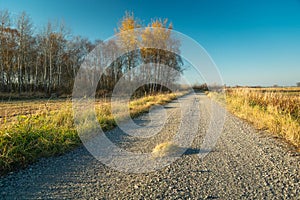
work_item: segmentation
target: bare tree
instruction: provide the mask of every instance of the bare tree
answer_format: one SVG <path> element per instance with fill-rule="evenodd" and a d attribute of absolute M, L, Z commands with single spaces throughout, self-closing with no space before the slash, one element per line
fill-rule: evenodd
<path fill-rule="evenodd" d="M 7 51 L 7 29 L 10 25 L 10 19 L 9 12 L 6 10 L 2 11 L 0 11 L 0 56 L 0 65 L 1 69 L 0 76 L 2 92 L 6 91 L 5 90 L 5 51 Z"/>
<path fill-rule="evenodd" d="M 18 52 L 17 56 L 18 70 L 18 75 L 19 93 L 21 93 L 24 86 L 24 81 L 25 83 L 26 92 L 29 89 L 27 88 L 30 83 L 30 67 L 29 61 L 30 53 L 29 49 L 31 48 L 32 25 L 31 21 L 28 15 L 24 12 L 22 12 L 18 18 L 17 23 L 17 30 L 19 34 L 18 41 Z"/>

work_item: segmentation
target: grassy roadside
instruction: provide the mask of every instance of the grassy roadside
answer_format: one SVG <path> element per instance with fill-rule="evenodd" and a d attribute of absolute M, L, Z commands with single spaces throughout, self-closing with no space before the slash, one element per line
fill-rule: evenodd
<path fill-rule="evenodd" d="M 43 110 L 43 111 L 28 115 L 19 115 L 5 124 L 5 121 L 0 127 L 0 175 L 6 174 L 7 172 L 22 168 L 42 157 L 47 157 L 56 155 L 60 155 L 80 145 L 81 141 L 78 135 L 73 122 L 73 117 L 72 102 L 70 101 L 62 102 L 62 105 L 59 110 Z M 175 99 L 179 96 L 185 95 L 183 93 L 161 94 L 145 97 L 131 101 L 129 106 L 131 116 L 135 117 L 148 110 L 152 105 L 159 104 L 165 104 Z M 98 120 L 103 130 L 107 130 L 112 129 L 116 125 L 113 117 L 111 113 L 110 103 L 104 102 L 96 102 L 95 107 Z"/>
<path fill-rule="evenodd" d="M 208 96 L 221 102 L 225 103 L 228 110 L 237 116 L 250 122 L 258 129 L 266 130 L 271 133 L 285 139 L 296 147 L 299 152 L 300 148 L 300 98 L 299 93 L 291 94 L 288 92 L 283 93 L 281 92 L 267 92 L 269 91 L 262 92 L 258 90 L 253 90 L 245 88 L 243 89 L 232 89 L 226 90 L 226 99 L 224 99 L 224 94 L 223 96 L 217 93 L 209 93 Z"/>

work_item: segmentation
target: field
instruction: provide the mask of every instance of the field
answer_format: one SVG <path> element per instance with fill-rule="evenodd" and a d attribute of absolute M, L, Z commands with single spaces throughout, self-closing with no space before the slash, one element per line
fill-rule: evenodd
<path fill-rule="evenodd" d="M 62 154 L 81 144 L 80 139 L 74 126 L 73 119 L 72 100 L 53 100 L 49 101 L 43 100 L 35 100 L 33 101 L 21 101 L 1 102 L 0 107 L 0 175 L 16 169 L 24 167 L 42 157 L 47 157 Z M 159 104 L 164 104 L 174 99 L 179 95 L 183 95 L 183 93 L 175 94 L 162 94 L 153 96 L 149 96 L 133 100 L 129 104 L 131 116 L 136 116 L 148 110 L 152 105 Z M 115 125 L 114 117 L 111 113 L 110 103 L 104 100 L 97 100 L 95 104 L 95 108 L 98 120 L 103 130 L 107 130 L 112 129 Z"/>
<path fill-rule="evenodd" d="M 295 87 L 293 88 L 226 88 L 226 99 L 223 97 L 214 93 L 210 93 L 210 95 L 225 103 L 228 109 L 237 116 L 253 123 L 256 128 L 268 131 L 273 134 L 286 140 L 300 150 L 300 88 Z"/>

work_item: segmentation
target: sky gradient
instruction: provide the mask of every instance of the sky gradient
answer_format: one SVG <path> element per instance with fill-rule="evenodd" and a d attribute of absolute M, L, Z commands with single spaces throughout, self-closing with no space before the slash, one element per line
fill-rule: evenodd
<path fill-rule="evenodd" d="M 146 25 L 153 18 L 167 18 L 173 22 L 174 29 L 187 35 L 195 40 L 205 48 L 216 64 L 226 85 L 256 85 L 271 86 L 275 84 L 287 86 L 300 82 L 300 0 L 266 0 L 262 1 L 256 0 L 236 0 L 231 1 L 223 0 L 168 1 L 156 0 L 107 0 L 103 1 L 89 0 L 53 0 L 49 1 L 31 0 L 0 0 L 0 10 L 8 9 L 14 16 L 24 10 L 31 17 L 37 31 L 43 27 L 49 21 L 64 20 L 67 26 L 72 30 L 72 34 L 87 37 L 91 40 L 100 39 L 104 40 L 113 35 L 116 27 L 126 10 L 131 11 Z"/>

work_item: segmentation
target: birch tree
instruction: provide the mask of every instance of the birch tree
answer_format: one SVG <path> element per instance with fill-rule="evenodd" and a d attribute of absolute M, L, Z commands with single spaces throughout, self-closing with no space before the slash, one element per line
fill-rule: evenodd
<path fill-rule="evenodd" d="M 1 69 L 0 76 L 1 91 L 4 92 L 5 90 L 5 68 L 5 63 L 7 64 L 7 62 L 5 62 L 5 57 L 8 49 L 8 29 L 7 29 L 10 25 L 10 19 L 9 12 L 6 10 L 2 11 L 0 11 L 0 55 L 0 65 Z"/>
<path fill-rule="evenodd" d="M 131 81 L 131 77 L 134 76 L 134 71 L 133 69 L 137 61 L 138 56 L 137 55 L 137 51 L 139 43 L 138 37 L 138 33 L 136 29 L 141 27 L 141 25 L 139 24 L 137 19 L 135 18 L 133 13 L 126 12 L 118 28 L 118 31 L 119 45 L 123 51 L 127 52 L 126 53 L 123 57 L 125 66 L 125 72 L 130 71 L 132 72 L 129 75 L 128 80 Z"/>
<path fill-rule="evenodd" d="M 32 24 L 30 19 L 28 15 L 24 12 L 22 12 L 18 18 L 17 23 L 17 30 L 19 34 L 18 41 L 18 52 L 17 56 L 18 70 L 18 75 L 19 93 L 21 93 L 24 87 L 24 82 L 26 91 L 29 89 L 27 87 L 30 83 L 30 75 L 31 71 L 30 60 L 31 37 L 32 35 Z"/>

